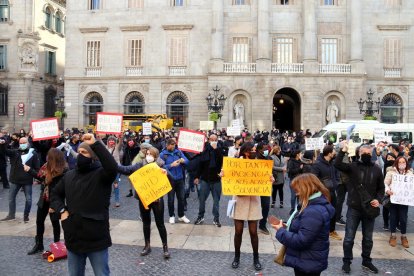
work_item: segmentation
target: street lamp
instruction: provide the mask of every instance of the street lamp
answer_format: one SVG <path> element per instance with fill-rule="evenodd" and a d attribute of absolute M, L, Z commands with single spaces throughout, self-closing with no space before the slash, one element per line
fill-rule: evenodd
<path fill-rule="evenodd" d="M 380 113 L 379 112 L 380 108 L 380 104 L 381 102 L 379 97 L 378 96 L 378 101 L 374 101 L 373 99 L 373 95 L 375 92 L 370 89 L 367 92 L 367 99 L 365 100 L 364 101 L 361 97 L 359 101 L 357 101 L 360 110 L 360 114 L 365 113 L 365 116 L 373 116 L 374 112 Z M 364 108 L 364 103 L 366 107 L 366 109 L 364 109 Z"/>
<path fill-rule="evenodd" d="M 60 113 L 60 124 L 63 131 L 64 129 L 64 127 L 63 120 L 65 116 L 64 109 L 65 109 L 64 100 L 64 96 L 63 94 L 59 94 L 54 98 L 55 104 L 57 108 Z"/>
<path fill-rule="evenodd" d="M 213 89 L 214 94 L 209 93 L 207 97 L 206 98 L 207 103 L 208 111 L 212 113 L 216 113 L 220 121 L 222 116 L 221 112 L 223 109 L 227 98 L 223 94 L 219 95 L 220 90 L 217 84 Z M 217 126 L 217 120 L 214 120 L 214 127 L 216 130 Z"/>

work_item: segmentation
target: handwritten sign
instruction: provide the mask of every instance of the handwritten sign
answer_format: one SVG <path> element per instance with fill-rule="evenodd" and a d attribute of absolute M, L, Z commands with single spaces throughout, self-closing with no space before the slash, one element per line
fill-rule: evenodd
<path fill-rule="evenodd" d="M 357 144 L 356 144 L 351 140 L 350 142 L 349 140 L 348 147 L 348 157 L 353 157 L 357 154 L 356 153 Z"/>
<path fill-rule="evenodd" d="M 240 127 L 236 126 L 232 127 L 227 127 L 227 131 L 226 132 L 228 136 L 239 136 L 241 132 L 241 131 Z"/>
<path fill-rule="evenodd" d="M 273 162 L 272 160 L 242 159 L 224 157 L 223 164 L 223 169 L 224 175 L 222 178 L 222 189 L 223 195 L 235 195 L 258 196 L 271 196 L 272 186 L 270 179 L 272 174 Z"/>
<path fill-rule="evenodd" d="M 205 138 L 205 134 L 201 132 L 192 131 L 192 130 L 181 129 L 178 136 L 178 141 L 177 145 L 180 150 L 189 152 L 198 153 L 202 152 L 204 150 Z"/>
<path fill-rule="evenodd" d="M 373 131 L 369 129 L 359 129 L 358 131 L 359 135 L 359 139 L 360 138 L 364 140 L 372 140 L 374 135 Z"/>
<path fill-rule="evenodd" d="M 391 190 L 393 191 L 393 195 L 390 196 L 391 202 L 392 203 L 396 204 L 414 206 L 414 175 L 408 175 L 394 174 L 392 178 Z"/>
<path fill-rule="evenodd" d="M 200 121 L 199 129 L 202 130 L 210 130 L 214 129 L 214 121 Z"/>
<path fill-rule="evenodd" d="M 152 123 L 143 123 L 142 131 L 143 135 L 151 135 L 152 133 Z"/>
<path fill-rule="evenodd" d="M 97 116 L 96 131 L 98 133 L 114 134 L 118 134 L 122 132 L 123 116 L 123 114 L 117 113 L 111 113 L 97 112 Z"/>
<path fill-rule="evenodd" d="M 388 138 L 387 137 L 385 134 L 385 130 L 383 129 L 382 129 L 376 128 L 378 129 L 374 129 L 373 133 L 374 137 L 374 140 L 375 144 L 376 144 L 382 141 L 384 142 L 387 141 Z"/>
<path fill-rule="evenodd" d="M 322 150 L 324 148 L 325 144 L 323 140 L 323 138 L 306 138 L 305 140 L 305 144 L 306 150 Z"/>
<path fill-rule="evenodd" d="M 30 123 L 33 135 L 33 141 L 47 140 L 52 139 L 58 138 L 60 137 L 59 132 L 58 122 L 57 118 L 47 118 L 49 119 L 33 120 Z"/>
<path fill-rule="evenodd" d="M 236 119 L 237 120 L 232 120 L 232 127 L 237 127 L 241 128 L 240 120 Z"/>
<path fill-rule="evenodd" d="M 135 189 L 144 207 L 147 209 L 150 204 L 156 200 L 160 198 L 169 192 L 172 188 L 170 183 L 166 174 L 162 173 L 159 166 L 155 163 L 151 163 L 146 165 L 129 176 L 129 178 Z"/>

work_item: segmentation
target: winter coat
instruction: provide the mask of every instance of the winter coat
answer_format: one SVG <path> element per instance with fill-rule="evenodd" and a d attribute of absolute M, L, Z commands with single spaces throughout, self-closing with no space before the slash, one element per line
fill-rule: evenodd
<path fill-rule="evenodd" d="M 123 151 L 125 151 L 124 152 L 122 160 L 122 165 L 127 166 L 132 164 L 132 162 L 136 156 L 140 151 L 140 147 L 134 145 L 134 147 L 132 147 L 126 146 Z"/>
<path fill-rule="evenodd" d="M 302 173 L 303 173 L 303 167 L 301 168 L 302 163 L 301 160 L 297 160 L 293 158 L 290 158 L 287 165 L 288 177 L 292 180 L 298 175 Z"/>
<path fill-rule="evenodd" d="M 394 174 L 398 174 L 398 173 L 397 169 L 393 166 L 388 168 L 386 175 L 384 179 L 385 189 L 385 193 L 390 190 L 392 190 L 392 178 Z M 408 170 L 405 174 L 405 175 L 412 176 L 413 174 L 414 173 L 410 170 Z"/>
<path fill-rule="evenodd" d="M 277 155 L 272 155 L 270 156 L 274 162 L 272 172 L 275 182 L 272 184 L 276 185 L 283 184 L 284 182 L 284 173 L 283 171 L 285 167 L 284 160 L 283 156 L 278 157 Z"/>
<path fill-rule="evenodd" d="M 195 175 L 195 179 L 200 179 L 207 182 L 219 182 L 220 180 L 219 174 L 221 170 L 223 163 L 223 158 L 222 151 L 219 146 L 215 149 L 208 143 L 206 143 L 203 151 L 200 156 L 198 169 Z"/>
<path fill-rule="evenodd" d="M 284 264 L 306 273 L 317 273 L 326 269 L 328 265 L 329 245 L 329 240 L 330 220 L 335 214 L 335 210 L 323 195 L 314 199 L 310 200 L 308 205 L 301 213 L 297 212 L 290 225 L 289 231 L 284 228 L 279 229 L 276 234 L 276 239 L 282 244 L 286 246 L 286 254 Z M 298 211 L 302 207 L 298 204 Z"/>
<path fill-rule="evenodd" d="M 165 162 L 165 166 L 164 166 L 168 173 L 168 176 L 173 180 L 181 180 L 185 178 L 185 174 L 184 167 L 186 164 L 187 166 L 189 162 L 186 156 L 177 148 L 175 148 L 173 152 L 171 152 L 166 149 L 163 150 L 160 154 L 160 158 Z M 174 162 L 181 158 L 185 159 L 184 160 L 184 164 L 180 164 L 179 166 L 173 167 L 170 165 Z"/>
<path fill-rule="evenodd" d="M 332 181 L 333 186 L 335 191 L 340 182 L 340 178 L 338 170 L 334 167 L 333 162 L 329 162 L 322 156 L 324 155 L 319 155 L 316 162 L 314 163 L 312 167 L 311 172 L 315 175 L 320 179 L 323 184 L 323 179 L 331 179 Z"/>
<path fill-rule="evenodd" d="M 46 202 L 47 206 L 50 206 L 51 195 L 52 191 L 62 178 L 66 172 L 65 170 L 62 175 L 55 176 L 52 180 L 52 182 L 47 185 L 48 187 L 48 202 L 44 197 L 44 193 L 46 185 L 44 182 L 46 178 L 36 178 L 42 181 L 40 193 L 39 199 L 37 205 L 40 209 L 44 208 Z M 59 220 L 60 216 L 60 212 L 53 212 L 55 213 L 50 213 L 50 216 L 51 220 Z"/>

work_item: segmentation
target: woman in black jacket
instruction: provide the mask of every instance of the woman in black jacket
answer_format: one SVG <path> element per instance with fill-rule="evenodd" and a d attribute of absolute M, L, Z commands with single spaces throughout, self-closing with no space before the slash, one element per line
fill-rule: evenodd
<path fill-rule="evenodd" d="M 290 183 L 291 182 L 292 182 L 295 177 L 303 172 L 304 165 L 301 160 L 302 155 L 300 150 L 295 150 L 288 161 L 287 166 L 287 170 Z M 291 205 L 290 214 L 294 211 L 296 203 L 296 195 L 292 188 L 290 186 L 291 196 Z"/>
<path fill-rule="evenodd" d="M 140 148 L 137 144 L 134 139 L 130 138 L 127 141 L 126 146 L 123 151 L 124 153 L 123 155 L 121 164 L 125 166 L 127 166 L 131 165 L 133 160 L 138 153 L 140 152 Z M 132 190 L 132 186 L 130 190 L 129 188 L 129 193 L 125 196 L 128 197 L 132 197 L 133 195 Z"/>
<path fill-rule="evenodd" d="M 54 242 L 58 242 L 60 239 L 60 232 L 59 215 L 54 210 L 50 208 L 50 196 L 51 192 L 63 176 L 67 170 L 68 166 L 65 160 L 64 152 L 52 147 L 49 151 L 46 158 L 47 162 L 38 173 L 38 180 L 42 181 L 40 196 L 37 206 L 38 205 L 36 221 L 36 231 L 35 244 L 28 254 L 29 255 L 44 251 L 43 240 L 43 236 L 45 228 L 45 220 L 48 214 L 50 215 L 50 219 L 53 227 Z M 25 170 L 30 170 L 31 167 L 25 166 Z"/>

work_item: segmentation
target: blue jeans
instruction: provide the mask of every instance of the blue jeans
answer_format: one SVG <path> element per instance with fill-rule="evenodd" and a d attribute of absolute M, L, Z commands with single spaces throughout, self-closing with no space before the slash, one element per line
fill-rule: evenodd
<path fill-rule="evenodd" d="M 294 210 L 296 207 L 296 197 L 297 199 L 295 191 L 293 190 L 290 184 L 291 184 L 291 180 L 290 179 L 287 175 L 287 173 L 285 177 L 285 182 L 289 187 L 291 194 L 290 200 L 291 210 Z"/>
<path fill-rule="evenodd" d="M 86 258 L 89 258 L 92 267 L 95 275 L 103 276 L 104 275 L 110 275 L 110 271 L 108 263 L 109 257 L 108 248 L 100 251 L 96 251 L 87 253 L 80 253 L 80 254 L 67 250 L 68 258 L 68 270 L 70 276 L 84 276 L 85 274 Z"/>
<path fill-rule="evenodd" d="M 198 216 L 200 217 L 204 217 L 205 211 L 205 203 L 210 193 L 211 192 L 213 199 L 213 213 L 214 219 L 219 219 L 219 203 L 221 195 L 222 187 L 221 181 L 213 182 L 207 182 L 203 180 L 200 180 L 199 184 L 200 188 L 199 197 L 199 212 Z"/>
<path fill-rule="evenodd" d="M 10 183 L 9 200 L 9 216 L 14 217 L 15 217 L 16 209 L 16 197 L 20 189 L 23 188 L 25 196 L 26 201 L 25 202 L 24 215 L 28 216 L 30 212 L 32 203 L 32 183 L 26 185 Z"/>
<path fill-rule="evenodd" d="M 114 182 L 114 184 L 117 183 L 117 187 L 113 186 L 114 190 L 114 195 L 115 203 L 119 203 L 120 201 L 120 190 L 119 186 L 121 181 L 120 174 L 117 174 L 116 179 Z"/>
<path fill-rule="evenodd" d="M 353 248 L 356 232 L 360 223 L 362 223 L 362 255 L 363 262 L 371 262 L 372 260 L 370 256 L 373 245 L 373 234 L 375 219 L 369 219 L 364 216 L 361 211 L 359 211 L 348 206 L 346 223 L 345 230 L 345 235 L 343 245 L 344 256 L 343 261 L 345 263 L 351 263 L 353 256 L 352 250 Z"/>
<path fill-rule="evenodd" d="M 259 228 L 265 228 L 266 226 L 268 216 L 270 209 L 270 197 L 268 196 L 260 196 L 262 213 L 262 218 L 259 223 Z"/>
<path fill-rule="evenodd" d="M 185 198 L 188 198 L 190 194 L 190 191 L 194 191 L 194 173 L 187 172 L 186 179 L 187 182 L 188 180 L 188 186 L 186 183 L 185 188 Z"/>
<path fill-rule="evenodd" d="M 175 209 L 174 204 L 175 194 L 177 198 L 177 205 L 178 217 L 183 217 L 184 215 L 185 190 L 185 184 L 184 179 L 176 180 L 174 180 L 170 179 L 170 183 L 172 187 L 172 189 L 168 194 L 168 206 L 169 216 L 171 217 L 175 217 L 174 209 Z"/>
<path fill-rule="evenodd" d="M 399 221 L 399 223 L 402 236 L 406 234 L 407 225 L 408 209 L 408 205 L 390 204 L 392 205 L 388 208 L 390 213 L 390 229 L 391 233 L 396 233 L 396 228 Z"/>

